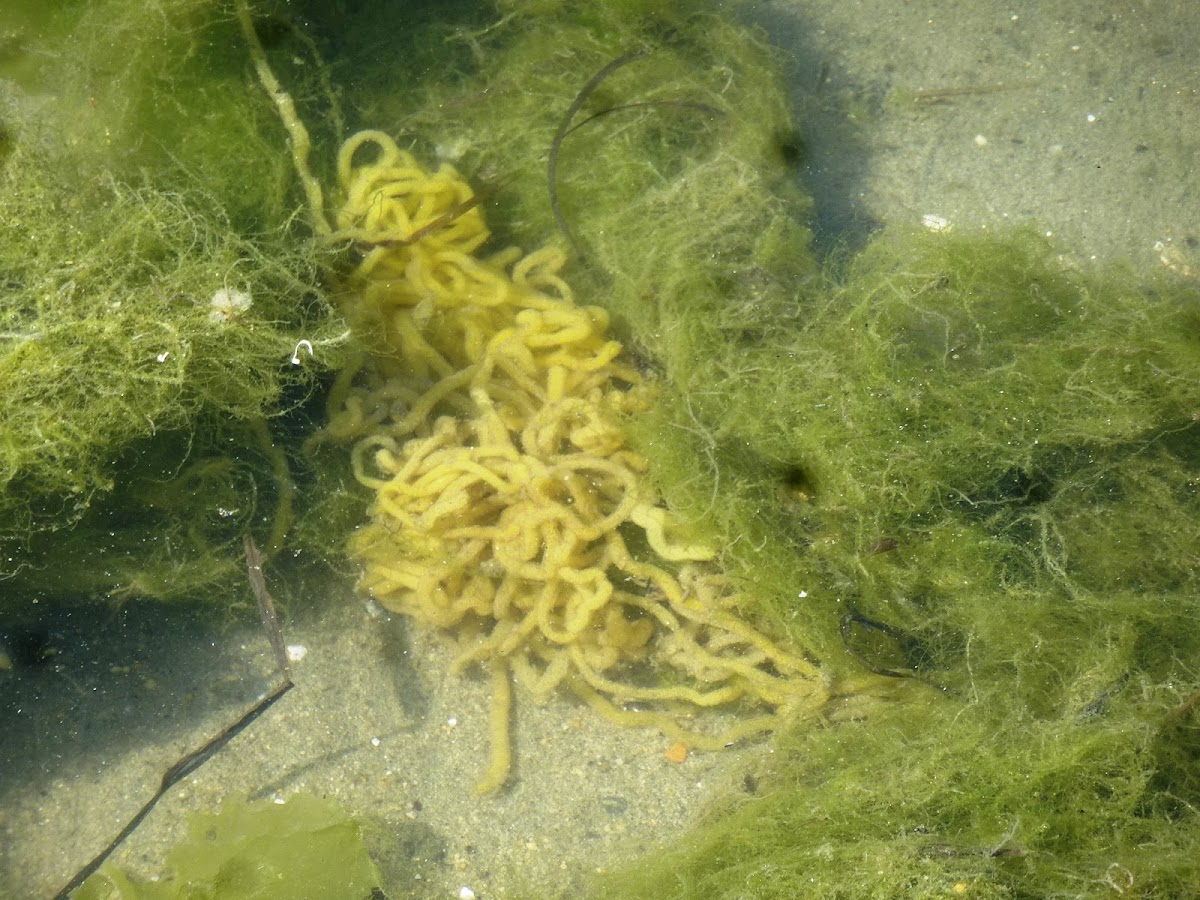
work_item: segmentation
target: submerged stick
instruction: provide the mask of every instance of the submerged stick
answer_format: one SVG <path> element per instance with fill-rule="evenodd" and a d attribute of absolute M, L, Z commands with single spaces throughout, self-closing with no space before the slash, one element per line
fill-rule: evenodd
<path fill-rule="evenodd" d="M 247 534 L 244 540 L 249 583 L 258 603 L 259 612 L 272 647 L 282 681 L 252 706 L 239 718 L 198 748 L 184 755 L 165 772 L 155 793 L 129 821 L 112 841 L 56 894 L 54 900 L 65 900 L 105 863 L 110 856 L 141 823 L 170 789 L 200 767 L 264 713 L 294 687 L 280 625 L 263 576 L 261 555 L 252 537 Z"/>
<path fill-rule="evenodd" d="M 272 599 L 267 589 L 262 569 L 262 557 L 252 536 L 248 533 L 244 536 L 244 549 L 250 586 L 256 600 L 261 620 L 266 631 L 273 651 L 278 669 L 286 682 L 291 682 L 291 672 L 281 628 Z"/>

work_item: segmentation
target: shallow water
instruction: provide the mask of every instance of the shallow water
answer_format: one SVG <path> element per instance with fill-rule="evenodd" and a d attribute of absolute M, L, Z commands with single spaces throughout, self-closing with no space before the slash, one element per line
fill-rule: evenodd
<path fill-rule="evenodd" d="M 1200 12 L 1190 3 L 1055 3 L 1020 4 L 863 1 L 754 4 L 747 16 L 767 28 L 775 42 L 793 55 L 792 83 L 802 130 L 811 149 L 806 184 L 816 197 L 822 229 L 835 237 L 881 223 L 919 224 L 927 214 L 968 229 L 1033 224 L 1052 235 L 1064 255 L 1083 261 L 1131 261 L 1141 269 L 1162 265 L 1155 242 L 1166 242 L 1197 268 L 1196 135 L 1200 130 Z"/>
<path fill-rule="evenodd" d="M 760 3 L 742 13 L 789 55 L 798 126 L 805 137 L 804 187 L 816 198 L 818 244 L 824 248 L 858 245 L 877 225 L 897 223 L 967 229 L 1034 223 L 1072 266 L 1128 262 L 1140 271 L 1200 276 L 1200 168 L 1196 159 L 1200 121 L 1200 15 L 1193 4 L 1092 4 L 1068 2 L 1023 5 L 816 1 Z M 301 790 L 336 797 L 349 812 L 382 825 L 370 842 L 395 897 L 505 896 L 531 883 L 566 896 L 582 875 L 648 849 L 691 822 L 709 799 L 740 790 L 746 761 L 772 752 L 764 744 L 735 754 L 694 754 L 679 765 L 662 756 L 670 742 L 654 733 L 613 729 L 566 698 L 539 708 L 522 701 L 515 719 L 516 780 L 499 798 L 475 798 L 470 787 L 486 758 L 488 689 L 484 680 L 443 678 L 448 651 L 352 594 L 349 577 L 306 587 L 306 597 L 280 596 L 293 609 L 285 624 L 287 641 L 307 651 L 294 670 L 298 688 L 208 764 L 177 786 L 113 859 L 142 877 L 159 872 L 166 849 L 182 837 L 188 810 L 212 810 L 225 793 L 240 791 L 262 799 Z M 97 851 L 150 794 L 170 763 L 232 720 L 270 684 L 271 656 L 245 595 L 232 598 L 224 625 L 188 607 L 38 607 L 0 630 L 8 662 L 0 676 L 0 887 L 13 898 L 48 896 Z"/>

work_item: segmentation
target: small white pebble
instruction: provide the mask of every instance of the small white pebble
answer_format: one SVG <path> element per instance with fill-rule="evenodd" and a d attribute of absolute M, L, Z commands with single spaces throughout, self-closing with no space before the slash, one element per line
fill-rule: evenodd
<path fill-rule="evenodd" d="M 976 146 L 982 147 L 987 145 L 988 141 L 986 137 L 981 134 L 977 134 L 973 139 Z"/>
<path fill-rule="evenodd" d="M 949 230 L 951 226 L 949 221 L 944 217 L 930 213 L 922 216 L 922 225 L 929 230 L 937 232 L 945 231 Z"/>
<path fill-rule="evenodd" d="M 1094 123 L 1097 119 L 1096 115 L 1088 113 L 1086 117 L 1087 123 Z"/>
<path fill-rule="evenodd" d="M 381 740 L 377 737 L 372 737 L 370 742 L 373 747 L 379 747 L 381 744 Z"/>
<path fill-rule="evenodd" d="M 304 659 L 307 653 L 307 648 L 301 645 L 288 645 L 286 650 L 287 659 L 291 662 L 298 662 Z"/>
<path fill-rule="evenodd" d="M 458 723 L 457 717 L 451 717 L 446 720 L 449 727 L 456 727 Z"/>
<path fill-rule="evenodd" d="M 459 889 L 458 894 L 459 900 L 473 900 L 476 896 L 475 892 L 468 886 L 463 886 Z"/>

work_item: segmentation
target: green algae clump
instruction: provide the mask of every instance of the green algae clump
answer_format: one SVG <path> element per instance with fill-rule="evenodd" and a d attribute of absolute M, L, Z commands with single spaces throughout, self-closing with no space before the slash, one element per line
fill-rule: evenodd
<path fill-rule="evenodd" d="M 683 325 L 702 337 L 686 391 L 636 432 L 675 464 L 665 495 L 741 540 L 728 545 L 725 564 L 758 589 L 764 614 L 799 634 L 842 671 L 860 668 L 894 679 L 893 693 L 847 697 L 825 728 L 799 728 L 781 738 L 749 779 L 753 792 L 731 792 L 710 825 L 638 870 L 602 883 L 604 897 L 641 896 L 650 884 L 678 898 L 944 896 L 960 887 L 979 897 L 1088 896 L 1107 890 L 1145 897 L 1189 896 L 1200 883 L 1197 779 L 1188 770 L 1200 753 L 1195 727 L 1200 610 L 1200 446 L 1196 386 L 1200 381 L 1200 311 L 1190 286 L 1166 280 L 1145 282 L 1117 268 L 1090 276 L 1064 268 L 1045 241 L 1033 234 L 953 235 L 890 231 L 851 259 L 830 261 L 823 284 L 796 291 L 788 319 L 752 317 L 758 337 L 750 345 L 702 320 Z"/>
<path fill-rule="evenodd" d="M 998 234 L 879 233 L 861 253 L 817 261 L 808 242 L 807 207 L 784 149 L 797 141 L 778 82 L 778 61 L 753 33 L 698 11 L 603 4 L 578 13 L 548 2 L 536 21 L 516 6 L 493 28 L 470 32 L 471 59 L 450 56 L 453 76 L 405 86 L 406 124 L 459 167 L 500 183 L 489 218 L 497 232 L 538 244 L 557 227 L 544 182 L 544 157 L 573 98 L 606 65 L 644 47 L 587 97 L 559 158 L 559 204 L 587 264 L 563 273 L 585 301 L 602 304 L 661 389 L 655 409 L 630 419 L 630 436 L 666 504 L 712 544 L 746 601 L 741 611 L 766 630 L 792 635 L 848 688 L 830 702 L 824 726 L 798 724 L 692 836 L 596 886 L 597 896 L 743 897 L 1037 896 L 1119 890 L 1134 896 L 1185 896 L 1197 890 L 1196 692 L 1200 687 L 1200 587 L 1194 547 L 1200 546 L 1200 315 L 1193 287 L 1113 268 L 1094 274 L 1068 269 L 1033 231 Z M 724 111 L 703 116 L 685 100 Z"/>
<path fill-rule="evenodd" d="M 207 4 L 176 0 L 148 18 L 142 5 L 113 0 L 56 10 L 32 9 L 15 19 L 12 51 L 0 63 L 0 154 L 0 542 L 6 611 L 19 612 L 35 598 L 72 599 L 110 594 L 168 597 L 192 596 L 238 577 L 241 533 L 252 526 L 275 551 L 293 516 L 297 413 L 338 359 L 346 334 L 323 290 L 323 263 L 300 230 L 289 227 L 293 206 L 288 159 L 271 144 L 275 126 L 245 76 L 245 57 L 213 50 L 234 27 Z"/>
<path fill-rule="evenodd" d="M 359 825 L 342 811 L 335 801 L 299 793 L 281 804 L 265 801 L 252 803 L 237 794 L 226 797 L 218 814 L 191 816 L 188 839 L 169 851 L 165 876 L 154 882 L 135 882 L 111 864 L 89 879 L 74 895 L 74 900 L 290 900 L 301 897 L 320 897 L 368 900 L 382 884 L 382 877 L 366 850 Z"/>
<path fill-rule="evenodd" d="M 1195 397 L 1200 378 L 1200 311 L 1187 285 L 1140 281 L 1117 269 L 1093 277 L 1064 269 L 1044 241 L 1030 234 L 963 236 L 884 232 L 847 265 L 830 265 L 826 284 L 797 298 L 797 311 L 747 348 L 700 321 L 705 340 L 674 414 L 637 426 L 645 443 L 708 468 L 707 484 L 681 472 L 664 494 L 745 539 L 728 549 L 725 563 L 759 589 L 765 612 L 821 649 L 826 661 L 893 677 L 896 688 L 884 704 L 864 694 L 830 711 L 830 726 L 788 733 L 752 778 L 754 793 L 727 797 L 724 816 L 637 872 L 603 883 L 603 897 L 641 896 L 647 885 L 673 885 L 664 897 L 934 897 L 964 885 L 972 897 L 1085 896 L 1107 889 L 1145 897 L 1190 896 L 1200 883 L 1197 780 L 1188 770 L 1200 750 L 1195 728 L 1200 609 L 1195 547 L 1200 545 L 1200 434 Z"/>

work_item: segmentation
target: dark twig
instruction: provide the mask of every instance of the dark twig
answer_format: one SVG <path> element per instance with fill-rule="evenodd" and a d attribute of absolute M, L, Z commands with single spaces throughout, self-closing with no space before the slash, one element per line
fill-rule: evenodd
<path fill-rule="evenodd" d="M 569 129 L 568 136 L 588 124 L 602 117 L 615 112 L 621 112 L 635 109 L 657 107 L 661 108 L 668 107 L 693 110 L 704 113 L 712 117 L 724 116 L 726 112 L 720 108 L 698 101 L 685 99 L 675 100 L 639 101 L 610 107 L 596 112 L 579 122 Z"/>
<path fill-rule="evenodd" d="M 267 589 L 262 569 L 262 557 L 251 535 L 247 533 L 244 537 L 244 548 L 249 582 L 257 603 L 261 621 L 268 635 L 279 671 L 287 682 L 291 682 L 291 672 L 281 628 L 272 599 Z"/>
<path fill-rule="evenodd" d="M 55 895 L 55 900 L 65 900 L 102 866 L 109 857 L 140 824 L 172 787 L 200 767 L 263 714 L 294 687 L 280 625 L 262 573 L 262 558 L 251 535 L 246 535 L 244 542 L 250 585 L 258 603 L 260 615 L 272 646 L 282 681 L 251 707 L 237 720 L 226 727 L 200 747 L 182 757 L 165 772 L 155 793 L 131 819 L 105 849 L 79 871 L 64 888 Z"/>

